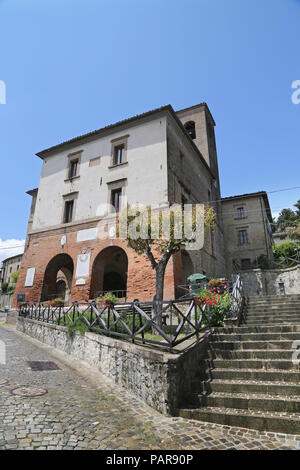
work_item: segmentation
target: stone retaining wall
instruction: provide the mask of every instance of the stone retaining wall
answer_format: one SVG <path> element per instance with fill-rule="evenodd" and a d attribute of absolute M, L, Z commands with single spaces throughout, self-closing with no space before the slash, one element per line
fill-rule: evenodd
<path fill-rule="evenodd" d="M 150 406 L 164 414 L 176 415 L 181 405 L 185 403 L 195 380 L 201 368 L 201 362 L 206 356 L 208 337 L 204 338 L 196 345 L 187 352 L 179 354 L 171 354 L 146 347 L 92 333 L 81 334 L 77 332 L 71 339 L 66 327 L 58 326 L 20 317 L 17 320 L 17 329 L 22 332 L 48 345 L 63 351 L 73 357 L 86 362 L 116 383 L 128 389 Z"/>
<path fill-rule="evenodd" d="M 246 296 L 269 295 L 279 295 L 279 282 L 284 281 L 285 291 L 286 295 L 300 294 L 300 265 L 294 268 L 284 269 L 272 269 L 268 270 L 256 269 L 241 272 L 241 278 L 243 282 L 244 290 Z"/>

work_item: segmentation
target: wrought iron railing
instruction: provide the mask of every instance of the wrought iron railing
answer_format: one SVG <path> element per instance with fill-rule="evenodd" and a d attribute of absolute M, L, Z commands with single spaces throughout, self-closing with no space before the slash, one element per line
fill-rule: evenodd
<path fill-rule="evenodd" d="M 243 283 L 240 275 L 238 274 L 233 281 L 229 290 L 229 294 L 231 301 L 231 319 L 237 319 L 238 323 L 242 322 L 244 310 L 246 302 L 246 299 L 244 295 L 243 287 Z"/>
<path fill-rule="evenodd" d="M 187 300 L 164 301 L 161 313 L 154 315 L 153 310 L 153 302 L 140 302 L 136 301 L 129 303 L 102 304 L 94 302 L 86 303 L 75 302 L 69 307 L 47 305 L 42 303 L 38 304 L 31 303 L 22 305 L 19 311 L 19 316 L 59 325 L 68 326 L 79 323 L 86 326 L 87 330 L 106 335 L 131 341 L 137 343 L 162 346 L 172 348 L 194 337 L 197 342 L 201 333 L 210 329 L 209 307 L 196 305 L 194 298 Z"/>
<path fill-rule="evenodd" d="M 300 264 L 300 251 L 293 256 L 288 256 L 284 258 L 280 259 L 275 259 L 272 261 L 271 266 L 274 269 L 281 269 L 295 267 Z"/>

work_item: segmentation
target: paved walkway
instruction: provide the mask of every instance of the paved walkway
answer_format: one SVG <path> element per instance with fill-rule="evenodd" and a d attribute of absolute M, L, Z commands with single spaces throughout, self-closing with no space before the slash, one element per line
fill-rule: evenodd
<path fill-rule="evenodd" d="M 111 382 L 79 361 L 75 360 L 16 331 L 13 325 L 0 326 L 0 340 L 6 344 L 6 365 L 0 364 L 0 449 L 88 449 L 111 450 L 184 450 L 211 449 L 219 450 L 232 449 L 300 449 L 300 437 L 279 434 L 265 433 L 171 417 L 165 417 L 150 408 L 140 400 Z M 28 361 L 44 361 L 54 363 L 58 368 L 54 370 L 34 370 L 39 364 L 29 365 Z M 44 395 L 24 397 L 26 393 L 44 393 Z"/>

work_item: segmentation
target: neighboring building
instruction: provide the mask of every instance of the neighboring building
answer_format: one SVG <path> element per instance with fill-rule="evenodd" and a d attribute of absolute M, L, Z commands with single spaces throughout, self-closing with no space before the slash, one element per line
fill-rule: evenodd
<path fill-rule="evenodd" d="M 287 241 L 291 241 L 291 240 L 288 233 L 285 231 L 281 232 L 274 232 L 273 235 L 274 244 L 277 245 L 281 244 L 282 243 Z"/>
<path fill-rule="evenodd" d="M 12 280 L 12 274 L 20 269 L 22 260 L 22 254 L 18 254 L 20 255 L 13 256 L 6 259 L 2 262 L 1 275 L 1 284 L 6 282 L 10 284 Z"/>
<path fill-rule="evenodd" d="M 118 211 L 127 199 L 128 204 L 161 205 L 192 203 L 210 203 L 216 207 L 218 215 L 216 228 L 206 238 L 204 247 L 201 251 L 180 252 L 169 261 L 165 276 L 164 298 L 170 299 L 178 295 L 177 286 L 184 283 L 188 275 L 194 272 L 202 272 L 211 277 L 224 276 L 225 270 L 224 247 L 221 208 L 220 199 L 220 191 L 218 165 L 214 131 L 215 124 L 207 105 L 203 103 L 177 112 L 169 105 L 117 123 L 52 147 L 37 154 L 43 161 L 39 188 L 28 192 L 32 199 L 24 256 L 15 295 L 23 293 L 28 301 L 47 300 L 58 295 L 64 295 L 67 300 L 87 301 L 94 298 L 102 291 L 117 291 L 121 298 L 147 300 L 152 298 L 155 292 L 155 274 L 146 256 L 140 256 L 128 247 L 125 240 L 110 238 L 114 217 L 109 221 L 103 220 L 104 206 L 110 203 Z M 98 234 L 106 233 L 106 239 Z"/>
<path fill-rule="evenodd" d="M 260 257 L 264 256 L 268 259 L 272 259 L 273 255 L 272 251 L 273 243 L 271 224 L 272 224 L 272 217 L 268 197 L 265 191 L 224 198 L 222 200 L 222 211 L 223 217 L 226 264 L 229 272 L 235 269 L 242 270 L 250 269 L 257 266 Z"/>

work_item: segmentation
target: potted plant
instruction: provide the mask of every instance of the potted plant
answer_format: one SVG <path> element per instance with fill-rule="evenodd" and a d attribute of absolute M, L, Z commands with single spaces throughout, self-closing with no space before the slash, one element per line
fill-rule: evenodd
<path fill-rule="evenodd" d="M 23 307 L 27 306 L 27 302 L 23 301 L 20 301 L 18 304 L 18 308 L 21 309 Z"/>
<path fill-rule="evenodd" d="M 227 286 L 225 280 L 217 279 L 211 279 L 207 285 L 207 289 L 215 293 L 222 294 L 224 293 Z"/>
<path fill-rule="evenodd" d="M 58 298 L 53 299 L 50 304 L 51 304 L 52 307 L 63 307 L 64 305 L 64 299 L 58 297 Z"/>
<path fill-rule="evenodd" d="M 100 294 L 100 295 L 96 300 L 100 305 L 104 305 L 107 307 L 111 307 L 114 303 L 118 301 L 118 298 L 110 292 L 108 292 L 103 295 L 104 294 Z"/>

